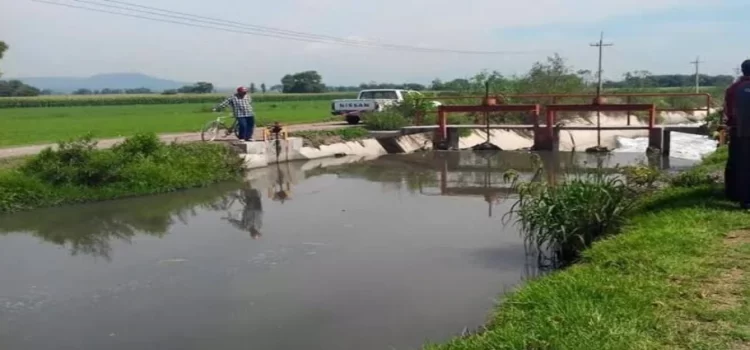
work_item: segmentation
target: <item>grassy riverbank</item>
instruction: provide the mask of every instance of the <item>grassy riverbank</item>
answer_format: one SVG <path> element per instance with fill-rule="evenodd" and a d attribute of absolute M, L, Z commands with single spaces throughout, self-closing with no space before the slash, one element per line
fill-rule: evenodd
<path fill-rule="evenodd" d="M 60 149 L 56 151 L 49 149 L 10 167 L 0 168 L 0 212 L 8 212 L 60 205 L 104 200 L 141 195 L 170 192 L 238 178 L 242 171 L 240 159 L 224 145 L 203 143 L 187 144 L 165 144 L 159 141 L 155 134 L 138 134 L 109 150 L 97 150 L 90 137 L 59 144 Z"/>
<path fill-rule="evenodd" d="M 690 187 L 672 187 L 659 191 L 640 201 L 620 233 L 597 243 L 583 253 L 579 264 L 533 281 L 508 295 L 491 317 L 485 331 L 441 345 L 426 347 L 430 349 L 668 349 L 681 348 L 704 349 L 747 349 L 750 344 L 750 230 L 746 230 L 750 216 L 723 199 L 722 186 L 715 184 Z M 719 170 L 727 154 L 723 150 L 708 157 L 703 163 L 676 182 L 685 185 L 704 183 L 707 175 Z"/>

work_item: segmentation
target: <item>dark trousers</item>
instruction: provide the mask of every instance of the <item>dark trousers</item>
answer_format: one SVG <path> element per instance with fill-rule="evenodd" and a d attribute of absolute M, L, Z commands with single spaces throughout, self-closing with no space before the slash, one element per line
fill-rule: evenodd
<path fill-rule="evenodd" d="M 239 135 L 239 139 L 244 140 L 252 139 L 253 135 L 255 126 L 255 120 L 254 116 L 248 116 L 244 117 L 239 117 L 238 120 Z"/>
<path fill-rule="evenodd" d="M 728 131 L 728 156 L 725 168 L 724 178 L 725 176 L 725 196 L 732 201 L 739 201 L 737 189 L 737 168 L 738 166 L 737 161 L 738 157 L 737 155 L 739 146 L 741 141 L 737 138 L 736 128 L 730 128 Z"/>
<path fill-rule="evenodd" d="M 741 204 L 746 205 L 750 204 L 750 137 L 737 137 L 733 143 L 736 143 L 735 153 L 733 155 L 733 162 L 735 167 L 733 183 L 734 191 L 734 196 L 729 198 L 733 198 Z"/>

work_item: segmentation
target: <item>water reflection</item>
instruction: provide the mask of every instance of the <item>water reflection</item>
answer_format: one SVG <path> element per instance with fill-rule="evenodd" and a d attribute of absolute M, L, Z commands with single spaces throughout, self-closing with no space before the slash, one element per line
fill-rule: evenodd
<path fill-rule="evenodd" d="M 231 201 L 227 207 L 228 211 L 227 216 L 224 217 L 232 226 L 240 230 L 249 232 L 252 239 L 256 239 L 262 236 L 261 232 L 263 211 L 260 191 L 245 184 L 241 189 L 231 194 L 230 193 Z M 235 202 L 240 202 L 240 214 L 236 215 L 230 208 L 234 207 Z"/>
<path fill-rule="evenodd" d="M 487 215 L 492 217 L 494 207 L 513 197 L 513 191 L 505 176 L 507 171 L 512 170 L 518 171 L 520 180 L 557 182 L 560 177 L 577 172 L 595 171 L 600 172 L 615 171 L 618 166 L 641 164 L 662 169 L 672 169 L 692 166 L 694 161 L 659 157 L 650 157 L 640 154 L 617 153 L 603 154 L 572 153 L 564 152 L 534 153 L 540 157 L 532 157 L 529 152 L 480 151 L 475 152 L 438 152 L 401 155 L 387 155 L 371 161 L 346 164 L 338 166 L 318 169 L 317 174 L 336 174 L 341 178 L 354 177 L 387 184 L 386 188 L 400 189 L 405 187 L 410 193 L 428 196 L 470 196 L 481 197 L 488 205 Z M 541 165 L 545 170 L 543 177 L 532 171 Z"/>
<path fill-rule="evenodd" d="M 312 177 L 331 174 L 344 178 L 360 178 L 384 184 L 385 189 L 396 190 L 405 189 L 413 195 L 479 197 L 487 203 L 487 214 L 490 218 L 496 213 L 495 208 L 513 198 L 511 186 L 503 177 L 506 171 L 512 169 L 520 171 L 521 180 L 536 181 L 543 180 L 530 172 L 536 166 L 534 158 L 525 152 L 437 152 L 384 156 L 373 160 L 355 157 L 280 164 L 250 172 L 246 183 L 227 183 L 204 188 L 161 195 L 39 210 L 0 216 L 0 235 L 15 232 L 29 233 L 45 241 L 69 247 L 71 255 L 85 254 L 112 260 L 111 242 L 117 240 L 128 242 L 138 232 L 162 238 L 176 222 L 185 224 L 201 210 L 225 213 L 223 218 L 229 225 L 248 234 L 253 240 L 263 236 L 263 197 L 282 204 L 291 199 L 293 185 Z M 650 158 L 640 155 L 618 153 L 606 155 L 575 153 L 539 153 L 547 181 L 555 181 L 558 176 L 574 168 L 588 168 L 605 169 L 638 162 L 660 167 L 687 167 L 694 163 L 689 160 Z"/>
<path fill-rule="evenodd" d="M 0 216 L 0 234 L 18 232 L 29 233 L 45 241 L 69 247 L 71 255 L 86 254 L 111 260 L 111 251 L 110 242 L 114 240 L 129 242 L 132 237 L 138 233 L 161 237 L 168 232 L 169 228 L 177 222 L 186 223 L 190 217 L 195 216 L 199 209 L 216 210 L 223 210 L 222 200 L 229 194 L 235 191 L 238 185 L 234 183 L 226 183 L 205 188 L 160 195 L 134 198 L 90 204 L 49 208 Z"/>

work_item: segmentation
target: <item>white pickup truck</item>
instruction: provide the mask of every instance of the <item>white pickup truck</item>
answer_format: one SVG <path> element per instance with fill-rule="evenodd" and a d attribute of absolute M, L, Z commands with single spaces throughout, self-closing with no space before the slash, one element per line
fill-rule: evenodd
<path fill-rule="evenodd" d="M 361 119 L 361 113 L 372 111 L 380 111 L 387 106 L 404 101 L 405 97 L 413 94 L 423 96 L 419 92 L 411 90 L 393 89 L 371 89 L 360 91 L 357 99 L 343 99 L 333 100 L 331 104 L 331 111 L 332 115 L 343 115 L 349 124 L 358 124 Z M 439 102 L 432 102 L 436 106 L 440 104 Z"/>

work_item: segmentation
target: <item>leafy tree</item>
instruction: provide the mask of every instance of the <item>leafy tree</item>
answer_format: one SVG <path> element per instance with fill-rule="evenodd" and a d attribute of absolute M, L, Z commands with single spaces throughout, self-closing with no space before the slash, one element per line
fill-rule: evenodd
<path fill-rule="evenodd" d="M 279 92 L 281 92 L 283 89 L 283 85 L 279 84 L 275 85 L 273 85 L 270 89 L 270 91 Z"/>
<path fill-rule="evenodd" d="M 267 91 L 267 89 L 265 83 L 261 83 L 260 89 L 261 87 L 261 91 L 264 95 Z"/>
<path fill-rule="evenodd" d="M 153 92 L 150 89 L 146 88 L 136 88 L 132 89 L 125 89 L 125 94 L 149 94 Z"/>
<path fill-rule="evenodd" d="M 588 87 L 584 79 L 569 67 L 561 56 L 557 54 L 547 58 L 545 62 L 538 62 L 534 63 L 530 71 L 518 81 L 518 88 L 526 93 L 573 93 L 585 91 Z"/>
<path fill-rule="evenodd" d="M 249 91 L 252 95 L 253 94 L 257 91 L 256 87 L 254 83 L 250 83 L 249 87 Z"/>
<path fill-rule="evenodd" d="M 90 95 L 95 93 L 89 89 L 81 88 L 82 89 L 78 89 L 72 92 L 73 95 Z"/>
<path fill-rule="evenodd" d="M 18 80 L 11 80 L 7 81 L 3 80 L 0 83 L 0 97 L 9 97 L 32 96 L 37 96 L 41 94 L 40 90 L 32 86 L 25 84 Z"/>
<path fill-rule="evenodd" d="M 371 82 L 369 83 L 363 83 L 359 85 L 359 89 L 400 89 L 420 91 L 426 90 L 426 86 L 416 83 L 407 83 L 401 84 L 387 83 L 383 83 Z"/>
<path fill-rule="evenodd" d="M 182 93 L 193 93 L 195 94 L 210 93 L 214 92 L 214 87 L 212 83 L 206 82 L 198 82 L 192 85 L 187 85 L 182 87 L 177 90 L 177 92 Z"/>
<path fill-rule="evenodd" d="M 305 71 L 297 73 L 285 75 L 281 80 L 282 90 L 283 93 L 320 93 L 325 91 L 325 86 L 322 82 L 322 77 L 315 71 Z"/>
<path fill-rule="evenodd" d="M 4 55 L 4 53 L 8 50 L 9 46 L 3 41 L 0 41 L 0 59 L 2 59 Z M 0 76 L 2 76 L 2 72 L 0 72 Z"/>

